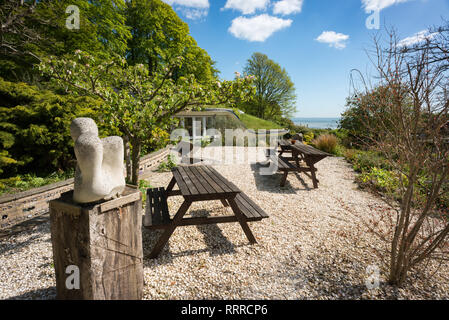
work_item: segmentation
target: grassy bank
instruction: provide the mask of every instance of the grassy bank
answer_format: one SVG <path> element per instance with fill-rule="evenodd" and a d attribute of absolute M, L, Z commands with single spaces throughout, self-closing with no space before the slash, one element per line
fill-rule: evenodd
<path fill-rule="evenodd" d="M 73 177 L 75 172 L 71 171 L 69 172 L 56 172 L 49 175 L 45 177 L 39 177 L 33 174 L 29 174 L 19 175 L 9 178 L 5 179 L 0 179 L 0 195 L 15 193 L 20 192 L 50 184 L 65 180 Z"/>
<path fill-rule="evenodd" d="M 240 119 L 247 129 L 251 129 L 255 130 L 264 129 L 268 130 L 273 129 L 283 129 L 283 127 L 271 121 L 265 120 L 248 114 L 242 113 L 238 113 L 238 115 Z"/>

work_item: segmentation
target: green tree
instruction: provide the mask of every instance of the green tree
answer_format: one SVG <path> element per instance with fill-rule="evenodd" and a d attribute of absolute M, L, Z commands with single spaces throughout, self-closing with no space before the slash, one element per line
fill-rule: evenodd
<path fill-rule="evenodd" d="M 216 77 L 217 70 L 213 67 L 214 63 L 205 50 L 201 49 L 191 35 L 187 24 L 180 19 L 171 6 L 160 0 L 132 0 L 127 2 L 126 22 L 131 31 L 132 35 L 128 42 L 129 49 L 127 55 L 128 63 L 132 65 L 138 64 L 142 64 L 146 65 L 151 75 L 164 70 L 175 58 L 180 56 L 184 58 L 184 63 L 173 72 L 174 79 L 193 74 L 199 82 L 206 82 Z"/>
<path fill-rule="evenodd" d="M 87 51 L 98 56 L 106 56 L 111 53 L 125 54 L 127 47 L 127 41 L 130 36 L 129 30 L 126 26 L 124 13 L 125 5 L 125 0 L 61 0 L 57 1 L 49 0 L 32 1 L 6 0 L 0 3 L 1 21 L 3 27 L 0 30 L 0 76 L 7 80 L 32 82 L 36 76 L 33 66 L 40 62 L 41 58 L 50 55 L 61 56 L 79 49 Z M 76 5 L 80 11 L 80 29 L 69 30 L 66 26 L 66 8 L 70 5 Z"/>
<path fill-rule="evenodd" d="M 60 86 L 69 86 L 74 92 L 91 95 L 101 99 L 106 103 L 102 109 L 102 119 L 112 128 L 117 128 L 131 147 L 131 171 L 128 176 L 133 184 L 138 184 L 139 164 L 142 147 L 145 141 L 158 138 L 151 136 L 159 130 L 168 131 L 175 122 L 173 115 L 187 108 L 200 108 L 205 105 L 222 104 L 244 99 L 252 94 L 252 77 L 239 78 L 234 81 L 211 81 L 206 84 L 200 84 L 193 75 L 181 77 L 176 81 L 172 79 L 173 71 L 182 66 L 182 56 L 178 58 L 168 66 L 164 72 L 151 75 L 147 67 L 142 64 L 129 66 L 124 58 L 111 60 L 97 59 L 91 55 L 77 51 L 74 56 L 70 56 L 66 59 L 48 58 L 39 66 L 42 72 L 56 80 Z"/>
<path fill-rule="evenodd" d="M 339 128 L 342 129 L 347 130 L 350 142 L 360 147 L 363 147 L 363 137 L 365 137 L 366 133 L 364 129 L 365 128 L 363 119 L 367 119 L 368 115 L 365 108 L 362 107 L 362 97 L 360 93 L 358 95 L 354 95 L 346 99 L 346 110 L 341 114 L 341 118 L 339 124 Z"/>
<path fill-rule="evenodd" d="M 125 11 L 126 5 L 125 0 L 64 0 L 56 1 L 50 0 L 40 1 L 36 14 L 53 23 L 40 25 L 40 31 L 43 36 L 41 47 L 42 52 L 42 56 L 53 55 L 60 56 L 68 53 L 72 53 L 76 50 L 83 50 L 97 56 L 106 56 L 112 53 L 124 55 L 127 49 L 127 42 L 131 35 L 129 29 L 125 23 Z M 80 28 L 71 30 L 66 27 L 66 19 L 70 15 L 66 14 L 66 10 L 69 5 L 74 5 L 78 7 L 80 11 Z"/>
<path fill-rule="evenodd" d="M 22 83 L 16 83 L 5 81 L 0 77 L 0 176 L 9 177 L 19 173 L 26 173 L 30 172 L 43 174 L 47 174 L 61 169 L 65 170 L 73 167 L 73 143 L 70 136 L 69 127 L 72 120 L 77 117 L 84 116 L 96 117 L 95 109 L 99 109 L 100 102 L 89 97 L 76 97 L 69 95 L 63 96 Z"/>
<path fill-rule="evenodd" d="M 376 138 L 376 132 L 372 131 L 367 131 L 367 124 L 374 127 L 380 116 L 386 113 L 391 105 L 398 103 L 395 99 L 396 89 L 388 85 L 381 85 L 363 93 L 359 92 L 347 98 L 346 106 L 346 110 L 342 113 L 339 128 L 347 130 L 351 142 L 360 147 L 365 147 L 371 144 L 372 140 Z M 411 112 L 413 104 L 412 98 L 408 93 L 403 93 L 402 107 L 404 111 Z M 384 122 L 385 130 L 390 129 L 394 126 L 392 118 L 390 122 Z M 400 90 L 405 91 L 405 87 Z"/>
<path fill-rule="evenodd" d="M 288 119 L 296 110 L 296 100 L 295 87 L 286 70 L 273 60 L 269 59 L 267 55 L 260 53 L 254 53 L 247 63 L 244 69 L 245 74 L 256 76 L 255 84 L 256 92 L 254 99 L 242 105 L 245 111 L 260 118 L 278 121 L 283 117 Z"/>

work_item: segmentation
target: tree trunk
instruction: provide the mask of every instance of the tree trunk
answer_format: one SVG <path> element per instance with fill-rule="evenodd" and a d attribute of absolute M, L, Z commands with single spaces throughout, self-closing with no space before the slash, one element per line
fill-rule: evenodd
<path fill-rule="evenodd" d="M 404 264 L 398 263 L 395 270 L 392 272 L 390 272 L 389 280 L 389 284 L 394 285 L 399 287 L 402 286 L 407 278 L 407 275 L 409 270 L 409 266 L 408 264 Z"/>
<path fill-rule="evenodd" d="M 133 140 L 132 145 L 132 156 L 131 154 L 132 160 L 132 176 L 131 183 L 138 186 L 139 182 L 139 174 L 141 146 L 140 141 Z"/>
<path fill-rule="evenodd" d="M 126 180 L 129 182 L 133 181 L 132 180 L 132 165 L 131 152 L 130 148 L 129 137 L 125 136 L 124 139 L 125 156 L 126 164 Z"/>
<path fill-rule="evenodd" d="M 413 198 L 415 178 L 415 174 L 412 172 L 409 183 L 401 204 L 401 214 L 398 222 L 396 228 L 392 245 L 390 270 L 389 283 L 400 286 L 405 281 L 407 273 L 409 270 L 410 261 L 408 256 L 410 250 L 409 245 L 407 242 L 410 217 L 411 214 L 410 209 L 412 204 Z M 413 242 L 414 238 L 410 241 Z"/>

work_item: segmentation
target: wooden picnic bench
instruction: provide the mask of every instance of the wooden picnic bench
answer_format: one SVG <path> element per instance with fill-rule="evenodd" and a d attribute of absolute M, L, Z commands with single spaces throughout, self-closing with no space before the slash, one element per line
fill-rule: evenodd
<path fill-rule="evenodd" d="M 225 178 L 211 166 L 202 165 L 200 166 L 181 166 L 177 167 L 172 170 L 173 176 L 167 188 L 147 189 L 147 199 L 146 216 L 144 220 L 144 226 L 149 229 L 163 229 L 164 231 L 150 254 L 150 258 L 156 258 L 160 253 L 177 227 L 182 226 L 200 225 L 239 222 L 251 245 L 257 242 L 249 227 L 248 222 L 259 221 L 269 216 L 264 211 L 236 186 Z M 211 201 L 213 200 L 220 200 L 222 204 L 226 207 L 230 206 L 235 215 L 208 217 L 196 217 L 184 218 L 191 204 L 197 201 Z M 170 216 L 167 203 L 167 198 L 173 196 L 182 196 L 185 200 L 173 218 Z M 176 184 L 180 190 L 173 190 Z"/>
<path fill-rule="evenodd" d="M 319 181 L 316 176 L 317 169 L 315 168 L 315 164 L 325 158 L 332 155 L 312 147 L 299 142 L 292 144 L 290 140 L 282 140 L 278 142 L 280 150 L 278 155 L 274 154 L 273 150 L 267 150 L 267 157 L 272 161 L 278 164 L 278 170 L 283 172 L 283 177 L 281 180 L 281 187 L 285 186 L 288 173 L 293 172 L 302 172 L 312 179 L 314 188 L 318 188 Z M 290 157 L 283 156 L 284 153 L 291 153 Z"/>
<path fill-rule="evenodd" d="M 266 151 L 266 155 L 269 160 L 276 164 L 277 164 L 277 170 L 283 173 L 283 176 L 281 180 L 280 186 L 284 188 L 288 174 L 288 173 L 293 172 L 298 172 L 299 168 L 299 167 L 291 163 L 285 158 L 276 154 L 276 150 L 268 149 Z"/>

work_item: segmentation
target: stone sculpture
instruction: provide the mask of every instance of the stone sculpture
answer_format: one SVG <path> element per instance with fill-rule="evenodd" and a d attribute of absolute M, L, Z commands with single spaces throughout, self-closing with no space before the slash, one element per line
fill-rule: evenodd
<path fill-rule="evenodd" d="M 102 139 L 99 138 L 97 125 L 91 118 L 78 118 L 72 121 L 70 128 L 71 136 L 75 143 L 74 147 L 77 163 L 74 186 L 74 201 L 78 203 L 86 203 L 95 202 L 101 200 L 108 200 L 120 196 L 126 187 L 124 171 L 124 147 L 122 138 L 113 136 Z"/>

